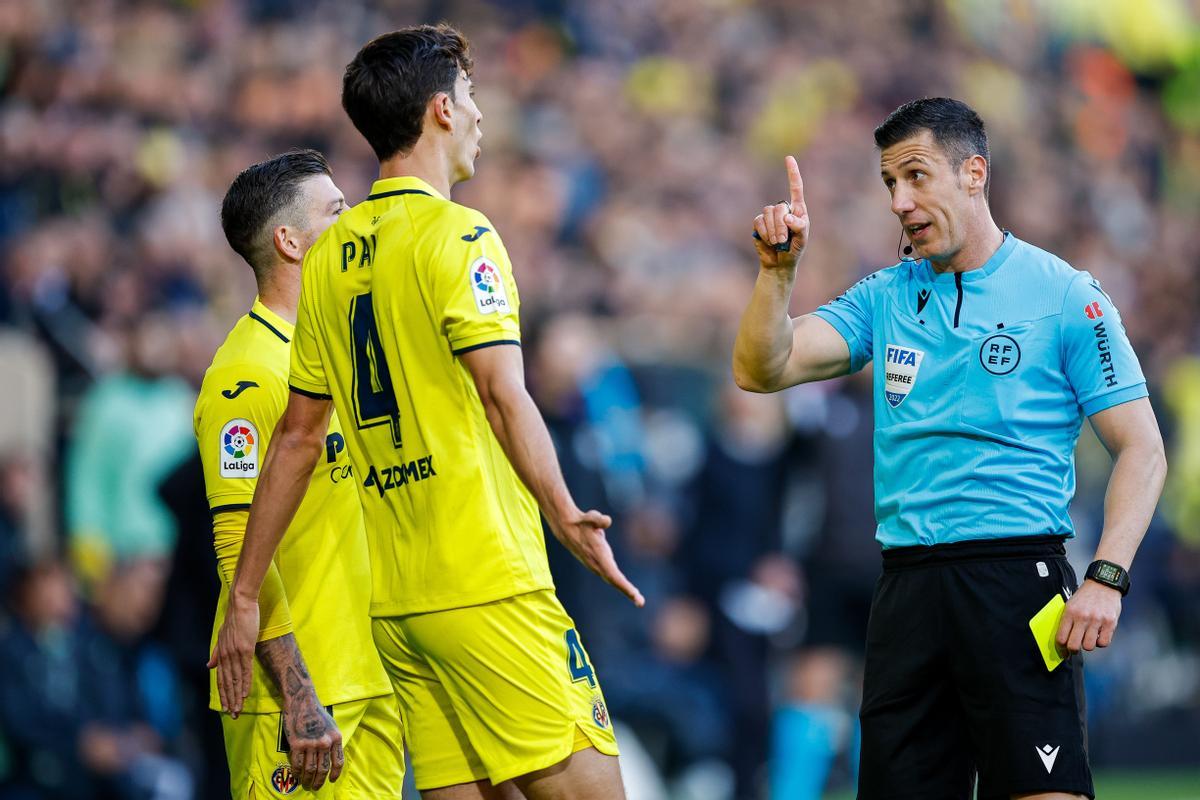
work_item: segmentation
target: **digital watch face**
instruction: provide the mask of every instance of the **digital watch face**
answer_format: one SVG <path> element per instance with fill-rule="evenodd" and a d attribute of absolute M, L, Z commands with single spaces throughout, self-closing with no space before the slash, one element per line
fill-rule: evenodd
<path fill-rule="evenodd" d="M 1098 577 L 1105 582 L 1117 583 L 1120 578 L 1120 570 L 1112 564 L 1100 564 L 1096 572 Z"/>

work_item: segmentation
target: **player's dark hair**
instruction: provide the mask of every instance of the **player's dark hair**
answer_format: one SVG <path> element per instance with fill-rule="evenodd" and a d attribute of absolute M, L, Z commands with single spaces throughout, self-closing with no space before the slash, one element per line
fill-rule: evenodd
<path fill-rule="evenodd" d="M 453 100 L 455 83 L 461 70 L 470 75 L 472 67 L 468 42 L 462 34 L 445 23 L 436 26 L 428 25 L 409 27 L 379 36 L 364 45 L 346 68 L 343 81 L 342 105 L 352 122 L 382 161 L 398 154 L 407 154 L 420 138 L 427 103 L 437 92 L 447 92 Z"/>
<path fill-rule="evenodd" d="M 981 155 L 989 167 L 985 193 L 990 183 L 990 154 L 984 122 L 976 112 L 963 102 L 949 98 L 939 97 L 914 100 L 902 105 L 890 114 L 874 131 L 875 144 L 883 150 L 928 129 L 955 169 L 973 155 Z"/>
<path fill-rule="evenodd" d="M 295 149 L 254 165 L 244 170 L 234 179 L 223 200 L 220 213 L 222 227 L 230 246 L 251 266 L 257 277 L 273 260 L 272 230 L 281 214 L 292 212 L 301 195 L 301 185 L 307 178 L 321 174 L 332 175 L 324 154 L 312 149 Z"/>

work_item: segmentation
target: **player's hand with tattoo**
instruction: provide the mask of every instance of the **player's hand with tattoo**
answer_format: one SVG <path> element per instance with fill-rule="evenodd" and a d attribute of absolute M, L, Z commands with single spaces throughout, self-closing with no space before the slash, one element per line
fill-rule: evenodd
<path fill-rule="evenodd" d="M 257 598 L 246 598 L 231 589 L 226 613 L 207 667 L 217 669 L 217 687 L 222 708 L 236 719 L 241 712 L 243 703 L 251 688 L 253 661 L 259 630 L 259 608 Z"/>
<path fill-rule="evenodd" d="M 328 711 L 321 706 L 309 680 L 306 687 L 296 681 L 297 676 L 291 674 L 284 680 L 292 684 L 286 692 L 282 713 L 290 747 L 290 763 L 304 789 L 319 790 L 327 780 L 336 782 L 343 769 L 344 757 L 341 735 Z M 291 689 L 296 689 L 296 697 L 290 697 Z"/>
<path fill-rule="evenodd" d="M 342 772 L 344 761 L 341 735 L 328 711 L 321 704 L 293 634 L 289 633 L 258 643 L 256 650 L 264 671 L 276 686 L 282 698 L 282 717 L 290 748 L 290 763 L 304 788 L 317 790 L 327 781 L 336 781 Z"/>
<path fill-rule="evenodd" d="M 764 207 L 763 212 L 754 219 L 755 244 L 762 268 L 774 268 L 793 269 L 806 248 L 809 233 L 810 221 L 803 194 L 803 183 L 796 160 L 790 155 L 785 159 L 789 188 L 789 200 Z M 776 247 L 790 241 L 790 245 L 781 252 Z"/>
<path fill-rule="evenodd" d="M 1111 643 L 1122 608 L 1122 597 L 1120 592 L 1116 589 L 1091 580 L 1084 580 L 1065 606 L 1056 639 L 1058 644 L 1074 655 L 1081 650 L 1090 651 L 1097 647 L 1107 647 Z"/>

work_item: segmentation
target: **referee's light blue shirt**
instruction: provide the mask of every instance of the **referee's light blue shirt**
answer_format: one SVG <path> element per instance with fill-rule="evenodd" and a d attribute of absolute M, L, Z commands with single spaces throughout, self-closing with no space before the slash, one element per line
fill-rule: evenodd
<path fill-rule="evenodd" d="M 884 548 L 1006 537 L 1075 533 L 1067 509 L 1075 491 L 1074 450 L 1083 417 L 1147 395 L 1145 380 L 1116 308 L 1095 279 L 1051 254 L 1007 234 L 1002 245 L 983 267 L 963 273 L 936 273 L 926 260 L 896 265 L 868 276 L 814 313 L 837 329 L 849 345 L 852 372 L 875 360 L 875 489 L 877 538 Z"/>

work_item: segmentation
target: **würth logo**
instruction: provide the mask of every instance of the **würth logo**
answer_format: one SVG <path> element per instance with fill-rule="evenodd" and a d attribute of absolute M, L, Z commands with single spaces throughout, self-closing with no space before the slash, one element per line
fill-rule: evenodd
<path fill-rule="evenodd" d="M 1085 313 L 1088 319 L 1093 320 L 1104 316 L 1103 312 L 1098 302 L 1093 302 L 1085 307 Z"/>

